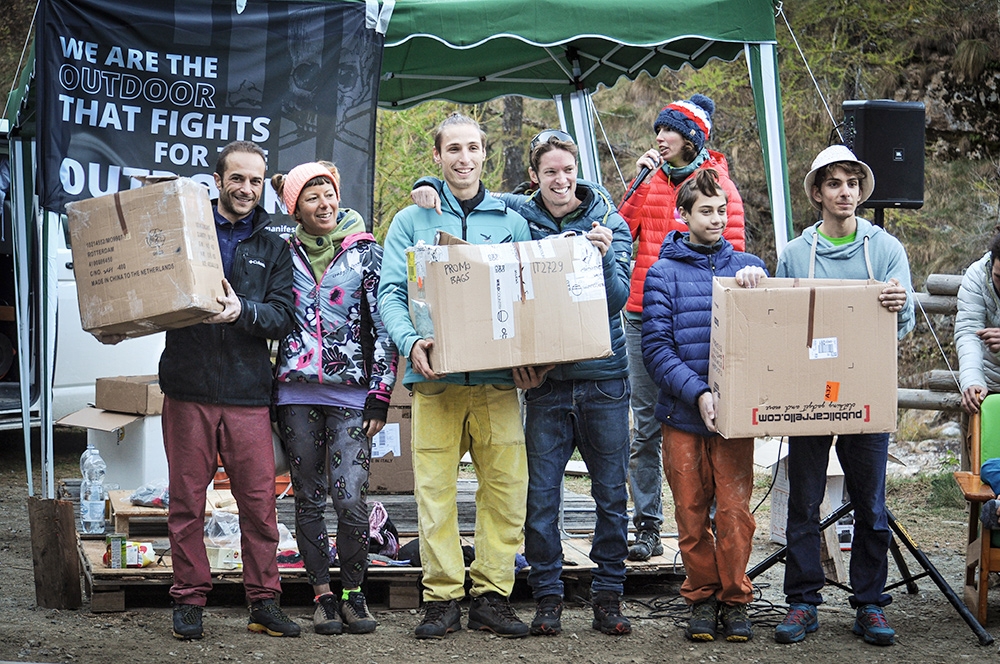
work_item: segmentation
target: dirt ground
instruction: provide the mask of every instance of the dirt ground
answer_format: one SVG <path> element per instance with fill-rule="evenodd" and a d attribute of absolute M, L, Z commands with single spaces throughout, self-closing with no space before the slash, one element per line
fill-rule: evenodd
<path fill-rule="evenodd" d="M 236 597 L 226 604 L 210 604 L 205 613 L 205 639 L 184 643 L 171 637 L 170 609 L 164 598 L 150 607 L 131 607 L 123 613 L 92 614 L 87 603 L 82 610 L 64 611 L 37 608 L 35 601 L 23 455 L 18 437 L 0 433 L 0 660 L 40 662 L 210 662 L 279 663 L 348 662 L 381 663 L 416 662 L 692 662 L 881 662 L 940 663 L 996 657 L 996 645 L 984 647 L 929 578 L 918 580 L 919 592 L 911 596 L 901 587 L 886 614 L 897 633 L 897 645 L 883 649 L 865 644 L 850 632 L 853 616 L 842 591 L 829 586 L 824 593 L 827 603 L 820 607 L 820 630 L 798 645 L 778 645 L 771 638 L 773 627 L 783 614 L 780 563 L 756 579 L 761 599 L 754 603 L 755 639 L 748 643 L 693 644 L 683 639 L 684 611 L 673 586 L 647 587 L 627 595 L 626 612 L 633 620 L 634 634 L 624 637 L 607 637 L 590 628 L 591 609 L 581 601 L 571 603 L 564 614 L 562 636 L 504 640 L 486 633 L 464 631 L 435 642 L 416 641 L 412 633 L 421 616 L 415 611 L 372 607 L 380 627 L 371 635 L 318 636 L 311 631 L 311 606 L 301 603 L 285 607 L 304 628 L 300 639 L 277 639 L 246 631 L 246 610 Z M 958 507 L 932 507 L 926 497 L 943 487 L 925 478 L 893 481 L 889 494 L 891 508 L 951 586 L 961 594 L 965 511 Z M 767 501 L 758 509 L 754 562 L 777 549 L 768 539 Z M 898 456 L 942 460 L 950 444 L 923 443 L 892 451 Z M 71 476 L 80 450 L 57 448 L 57 477 Z M 522 619 L 530 620 L 534 610 L 530 600 L 514 603 Z M 769 478 L 760 476 L 753 505 L 765 494 Z M 999 599 L 993 594 L 993 629 L 1000 635 L 996 617 Z M 899 571 L 890 560 L 890 583 L 899 580 Z M 911 569 L 920 569 L 907 554 Z"/>

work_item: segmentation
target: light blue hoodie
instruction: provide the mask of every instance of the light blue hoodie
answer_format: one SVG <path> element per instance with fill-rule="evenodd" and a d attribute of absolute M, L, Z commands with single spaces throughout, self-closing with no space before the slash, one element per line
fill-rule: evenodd
<path fill-rule="evenodd" d="M 898 240 L 883 229 L 857 216 L 857 237 L 853 243 L 837 246 L 816 233 L 821 221 L 803 230 L 801 235 L 788 243 L 779 258 L 775 276 L 797 278 L 852 279 L 866 280 L 870 278 L 884 282 L 894 277 L 907 291 L 907 300 L 902 310 L 898 312 L 898 339 L 902 338 L 913 329 L 915 323 L 911 281 L 908 261 L 904 247 Z M 810 275 L 810 258 L 814 245 L 817 241 L 814 274 Z M 870 271 L 866 262 L 865 251 L 867 241 Z"/>

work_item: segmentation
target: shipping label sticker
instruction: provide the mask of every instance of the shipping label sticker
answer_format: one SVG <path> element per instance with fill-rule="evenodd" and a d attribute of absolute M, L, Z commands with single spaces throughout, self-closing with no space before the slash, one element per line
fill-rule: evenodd
<path fill-rule="evenodd" d="M 520 264 L 516 261 L 512 263 L 490 263 L 490 293 L 491 315 L 493 330 L 493 339 L 498 340 L 509 339 L 515 337 L 515 329 L 513 311 L 513 303 L 515 299 L 515 293 L 520 294 L 519 279 L 518 275 Z"/>
<path fill-rule="evenodd" d="M 516 247 L 512 242 L 496 244 L 479 245 L 482 258 L 483 261 L 490 264 L 497 263 L 518 263 L 518 257 Z"/>
<path fill-rule="evenodd" d="M 380 432 L 373 437 L 371 443 L 371 458 L 381 458 L 387 456 L 390 452 L 397 458 L 401 457 L 400 425 L 397 423 L 387 423 Z"/>
<path fill-rule="evenodd" d="M 814 339 L 812 344 L 809 349 L 809 360 L 828 359 L 834 359 L 838 357 L 838 340 L 835 336 L 830 338 L 820 338 Z"/>
<path fill-rule="evenodd" d="M 531 251 L 534 257 L 539 260 L 551 260 L 556 258 L 558 254 L 551 240 L 547 239 L 541 239 L 530 242 Z"/>
<path fill-rule="evenodd" d="M 407 278 L 408 282 L 417 282 L 416 255 L 416 249 L 406 252 L 407 266 Z"/>
<path fill-rule="evenodd" d="M 827 381 L 824 396 L 824 402 L 837 402 L 839 399 L 839 391 L 840 383 L 836 381 Z"/>
<path fill-rule="evenodd" d="M 604 287 L 603 272 L 599 270 L 586 269 L 566 275 L 568 294 L 574 303 L 601 299 L 604 295 Z"/>

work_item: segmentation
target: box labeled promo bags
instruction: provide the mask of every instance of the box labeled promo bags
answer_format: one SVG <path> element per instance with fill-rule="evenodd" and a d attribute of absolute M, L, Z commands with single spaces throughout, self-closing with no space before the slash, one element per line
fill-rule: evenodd
<path fill-rule="evenodd" d="M 897 316 L 880 305 L 878 298 L 885 284 L 872 281 L 767 278 L 755 289 L 740 288 L 733 278 L 713 279 L 711 350 L 709 383 L 717 400 L 717 427 L 726 438 L 743 437 L 894 432 L 897 419 Z"/>
<path fill-rule="evenodd" d="M 557 236 L 526 242 L 479 245 L 465 243 L 441 232 L 436 246 L 420 244 L 407 251 L 410 314 L 419 335 L 435 339 L 429 360 L 434 371 L 449 373 L 571 362 L 608 356 L 612 354 L 601 254 L 584 236 Z"/>

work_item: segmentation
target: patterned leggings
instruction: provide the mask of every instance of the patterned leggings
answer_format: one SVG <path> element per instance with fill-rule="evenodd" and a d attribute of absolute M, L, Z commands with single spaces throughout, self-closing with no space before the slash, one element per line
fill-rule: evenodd
<path fill-rule="evenodd" d="M 330 562 L 329 540 L 324 516 L 327 494 L 331 496 L 337 516 L 337 553 L 340 562 L 341 582 L 344 588 L 360 587 L 367 569 L 369 545 L 369 525 L 367 497 L 371 450 L 370 441 L 362 430 L 362 411 L 329 406 L 285 405 L 278 407 L 278 420 L 290 466 L 296 513 L 296 539 L 312 586 L 330 583 Z"/>

